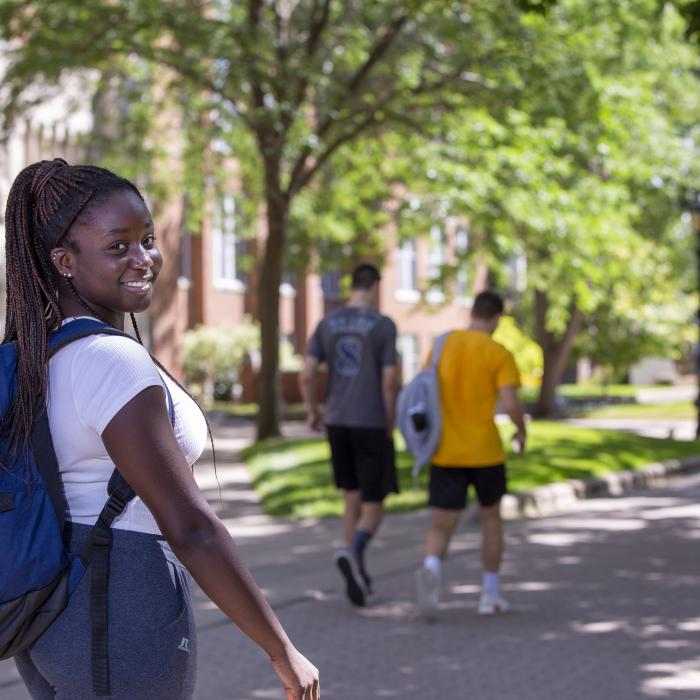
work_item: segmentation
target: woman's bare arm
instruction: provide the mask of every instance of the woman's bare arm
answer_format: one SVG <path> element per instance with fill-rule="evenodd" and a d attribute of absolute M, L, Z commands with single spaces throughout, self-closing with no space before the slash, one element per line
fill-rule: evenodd
<path fill-rule="evenodd" d="M 319 697 L 317 669 L 295 650 L 274 613 L 256 585 L 233 540 L 200 492 L 176 440 L 168 417 L 162 387 L 154 386 L 142 391 L 122 408 L 109 423 L 102 435 L 108 453 L 122 474 L 151 511 L 163 534 L 178 557 L 211 600 L 245 633 L 268 653 L 290 699 Z"/>

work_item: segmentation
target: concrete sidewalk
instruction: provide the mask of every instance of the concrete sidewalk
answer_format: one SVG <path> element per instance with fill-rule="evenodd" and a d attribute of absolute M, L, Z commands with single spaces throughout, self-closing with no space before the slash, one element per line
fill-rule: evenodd
<path fill-rule="evenodd" d="M 700 699 L 700 607 L 697 602 L 700 579 L 697 546 L 700 536 L 700 476 L 681 477 L 662 489 L 636 493 L 624 498 L 580 502 L 563 516 L 507 523 L 507 551 L 504 572 L 505 593 L 513 605 L 513 613 L 498 619 L 480 619 L 475 612 L 479 587 L 478 534 L 470 518 L 465 518 L 446 567 L 447 579 L 438 623 L 429 626 L 415 618 L 413 602 L 413 571 L 420 560 L 428 513 L 422 512 L 389 516 L 369 552 L 369 565 L 375 577 L 377 600 L 364 610 L 353 609 L 345 599 L 330 557 L 341 540 L 338 520 L 298 522 L 264 516 L 260 510 L 243 467 L 228 459 L 246 438 L 240 429 L 218 429 L 220 497 L 210 464 L 197 467 L 197 478 L 238 543 L 260 586 L 264 589 L 295 643 L 321 669 L 323 697 L 344 700 L 375 698 L 406 698 L 557 700 L 666 698 L 672 700 Z M 283 697 L 264 655 L 198 592 L 196 598 L 199 669 L 197 700 L 248 700 Z M 0 663 L 0 699 L 27 700 L 10 661 Z"/>
<path fill-rule="evenodd" d="M 685 441 L 694 440 L 697 421 L 684 419 L 659 419 L 621 418 L 617 419 L 605 418 L 596 419 L 592 418 L 582 418 L 580 419 L 563 419 L 561 422 L 581 427 L 604 430 L 613 430 L 661 439 L 668 438 Z"/>

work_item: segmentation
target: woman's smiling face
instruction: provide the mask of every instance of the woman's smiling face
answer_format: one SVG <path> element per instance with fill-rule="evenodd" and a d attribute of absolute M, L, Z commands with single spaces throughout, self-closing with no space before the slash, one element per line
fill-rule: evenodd
<path fill-rule="evenodd" d="M 124 313 L 145 311 L 151 303 L 154 284 L 162 267 L 162 257 L 155 244 L 153 221 L 146 205 L 134 190 L 116 190 L 91 211 L 84 221 L 79 221 L 71 228 L 65 243 L 51 251 L 52 260 L 61 275 L 70 280 L 75 290 L 105 321 L 118 324 Z M 64 309 L 69 313 L 76 313 L 74 308 Z M 86 313 L 84 308 L 77 313 Z M 67 305 L 72 306 L 67 297 Z"/>

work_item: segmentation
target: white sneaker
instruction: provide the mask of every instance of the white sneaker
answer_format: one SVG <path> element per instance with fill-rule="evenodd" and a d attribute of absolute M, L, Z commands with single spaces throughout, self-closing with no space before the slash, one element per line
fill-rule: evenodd
<path fill-rule="evenodd" d="M 422 617 L 428 620 L 434 620 L 436 617 L 440 596 L 440 577 L 433 571 L 426 567 L 422 567 L 417 570 L 415 574 L 417 607 Z"/>
<path fill-rule="evenodd" d="M 478 614 L 483 615 L 493 615 L 506 613 L 509 609 L 509 603 L 499 594 L 494 595 L 484 590 L 481 595 L 478 607 Z"/>

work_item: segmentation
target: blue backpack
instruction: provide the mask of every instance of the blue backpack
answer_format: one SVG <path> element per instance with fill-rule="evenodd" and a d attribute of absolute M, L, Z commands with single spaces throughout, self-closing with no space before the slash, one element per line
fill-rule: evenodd
<path fill-rule="evenodd" d="M 397 401 L 397 426 L 405 441 L 407 450 L 414 456 L 413 474 L 414 484 L 422 467 L 429 463 L 440 442 L 442 430 L 439 384 L 437 370 L 444 343 L 450 333 L 445 333 L 437 338 L 434 345 L 430 365 L 417 374 L 400 392 Z"/>
<path fill-rule="evenodd" d="M 91 589 L 92 660 L 93 688 L 97 696 L 110 695 L 107 647 L 107 587 L 112 523 L 136 494 L 115 468 L 108 486 L 109 497 L 85 545 L 77 555 L 68 554 L 64 542 L 65 511 L 56 456 L 49 428 L 45 405 L 35 419 L 28 453 L 23 451 L 8 464 L 3 457 L 0 469 L 0 659 L 6 659 L 30 647 L 60 614 L 89 566 L 92 574 Z M 112 327 L 93 319 L 78 319 L 64 325 L 49 337 L 49 358 L 75 340 L 96 334 L 105 334 L 132 337 Z M 0 344 L 0 416 L 9 409 L 16 389 L 16 343 Z M 165 387 L 171 421 L 174 417 L 173 402 Z M 0 445 L 0 453 L 7 451 L 5 445 Z"/>

